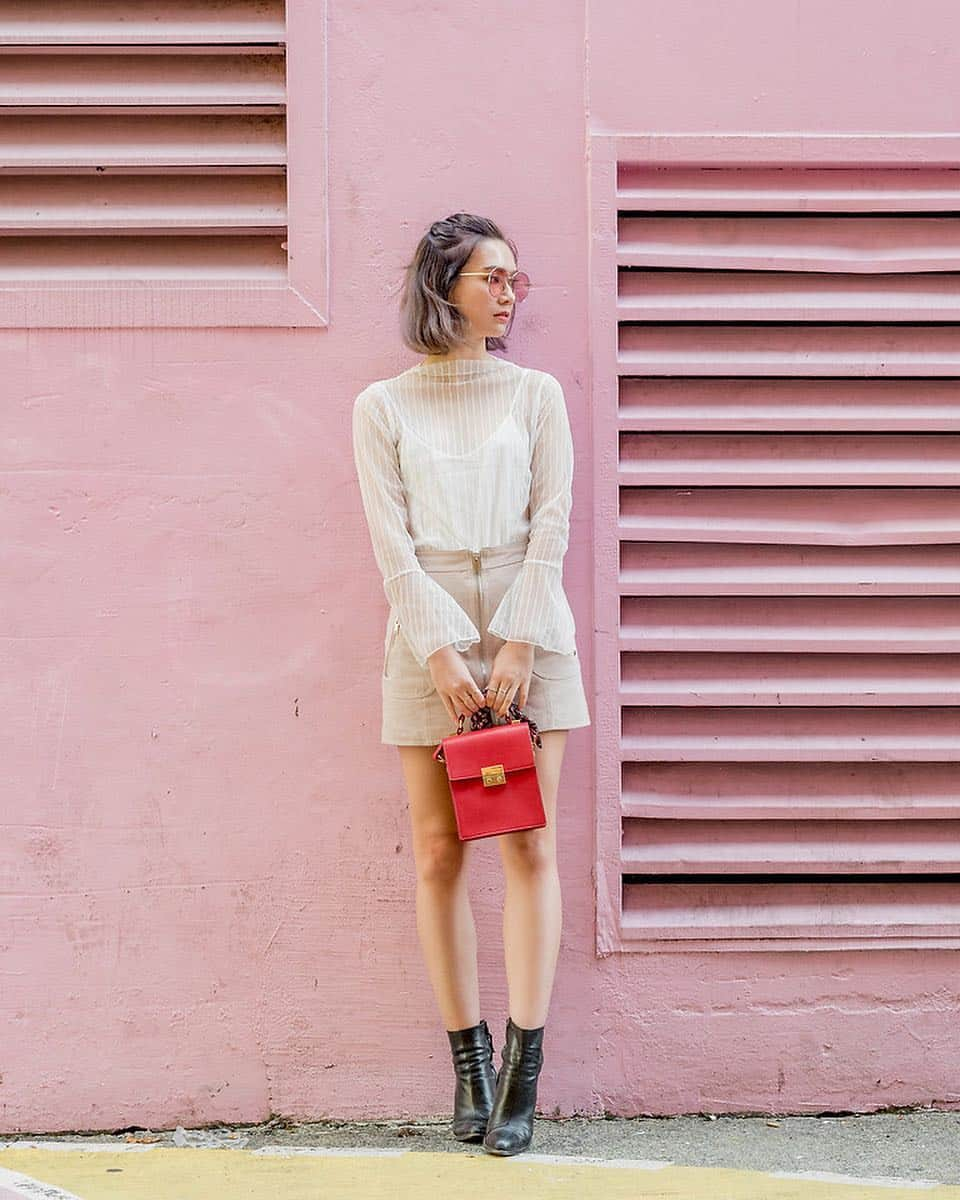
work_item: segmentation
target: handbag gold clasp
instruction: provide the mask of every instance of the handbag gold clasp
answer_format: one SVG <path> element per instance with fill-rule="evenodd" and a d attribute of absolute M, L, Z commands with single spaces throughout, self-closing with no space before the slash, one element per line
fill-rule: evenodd
<path fill-rule="evenodd" d="M 502 764 L 495 764 L 493 765 L 481 767 L 481 773 L 484 787 L 506 784 L 504 768 Z"/>

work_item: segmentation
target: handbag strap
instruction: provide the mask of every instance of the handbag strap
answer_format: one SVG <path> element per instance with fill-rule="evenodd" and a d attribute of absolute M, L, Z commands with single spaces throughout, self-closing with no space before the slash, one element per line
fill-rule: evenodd
<path fill-rule="evenodd" d="M 528 725 L 532 744 L 542 750 L 542 740 L 538 727 L 534 721 L 526 715 L 514 701 L 510 705 L 506 714 L 509 722 L 525 721 Z M 471 732 L 494 726 L 494 719 L 493 712 L 490 706 L 483 706 L 471 715 Z M 438 762 L 445 762 L 441 743 L 434 756 Z M 457 736 L 463 732 L 464 719 L 465 715 L 461 714 L 458 719 Z"/>

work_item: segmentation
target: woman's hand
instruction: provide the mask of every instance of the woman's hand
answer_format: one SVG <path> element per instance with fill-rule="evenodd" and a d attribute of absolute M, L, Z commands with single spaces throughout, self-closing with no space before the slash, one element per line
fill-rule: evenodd
<path fill-rule="evenodd" d="M 451 719 L 456 722 L 461 714 L 467 717 L 484 706 L 485 702 L 483 694 L 475 682 L 460 653 L 451 644 L 440 648 L 427 657 L 427 665 L 437 691 Z"/>
<path fill-rule="evenodd" d="M 487 690 L 487 702 L 498 717 L 505 716 L 516 694 L 518 706 L 523 709 L 527 702 L 535 648 L 533 643 L 506 641 L 495 656 Z"/>

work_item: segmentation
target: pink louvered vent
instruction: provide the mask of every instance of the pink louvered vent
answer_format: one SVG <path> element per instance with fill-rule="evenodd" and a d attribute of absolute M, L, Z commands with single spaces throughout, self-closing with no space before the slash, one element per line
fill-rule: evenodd
<path fill-rule="evenodd" d="M 624 949 L 759 949 L 960 946 L 960 222 L 960 178 L 954 170 L 659 169 L 621 161 L 618 171 L 618 468 L 620 561 L 621 935 Z"/>
<path fill-rule="evenodd" d="M 75 294 L 107 284 L 131 287 L 279 285 L 286 282 L 285 30 L 283 0 L 233 0 L 229 4 L 191 0 L 167 0 L 148 6 L 110 0 L 0 0 L 0 162 L 0 289 L 69 287 Z"/>

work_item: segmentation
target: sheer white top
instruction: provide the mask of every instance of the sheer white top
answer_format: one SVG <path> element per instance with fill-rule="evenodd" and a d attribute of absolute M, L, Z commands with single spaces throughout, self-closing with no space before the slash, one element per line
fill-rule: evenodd
<path fill-rule="evenodd" d="M 527 539 L 524 563 L 490 619 L 488 629 L 499 638 L 536 644 L 547 650 L 573 654 L 576 624 L 562 585 L 562 564 L 568 542 L 573 464 L 573 446 L 562 387 L 551 374 L 490 356 L 486 359 L 418 363 L 395 377 L 371 383 L 355 398 L 352 424 L 354 456 L 366 519 L 385 593 L 418 662 L 424 667 L 429 654 L 448 644 L 463 652 L 481 636 L 465 610 L 420 566 L 416 549 L 479 549 Z"/>

